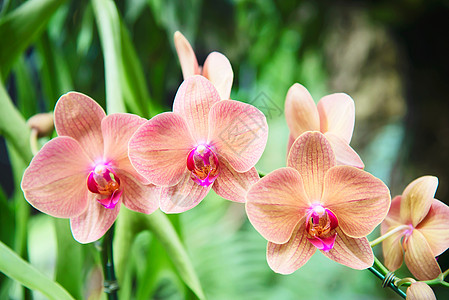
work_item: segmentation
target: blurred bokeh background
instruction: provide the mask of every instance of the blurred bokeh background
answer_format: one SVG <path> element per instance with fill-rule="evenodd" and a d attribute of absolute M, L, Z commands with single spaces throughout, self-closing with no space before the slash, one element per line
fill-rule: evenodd
<path fill-rule="evenodd" d="M 314 1 L 233 0 L 207 1 L 118 0 L 114 2 L 117 14 L 112 17 L 115 23 L 106 25 L 97 1 L 3 0 L 0 4 L 0 73 L 9 95 L 25 119 L 39 112 L 49 112 L 62 94 L 73 90 L 85 93 L 105 106 L 105 52 L 101 40 L 101 25 L 121 36 L 121 58 L 123 92 L 128 111 L 148 118 L 160 112 L 170 110 L 177 89 L 183 78 L 173 43 L 173 33 L 180 30 L 191 43 L 201 65 L 210 51 L 219 51 L 228 57 L 234 69 L 234 83 L 231 98 L 254 104 L 266 114 L 270 130 L 268 145 L 257 167 L 265 173 L 285 165 L 288 131 L 283 112 L 286 92 L 295 81 L 303 84 L 312 94 L 316 102 L 324 95 L 343 91 L 355 100 L 356 122 L 352 145 L 365 162 L 366 170 L 381 178 L 389 186 L 393 196 L 401 193 L 409 182 L 422 175 L 435 175 L 441 180 L 435 197 L 449 204 L 449 2 L 444 0 Z M 211 193 L 200 205 L 191 211 L 171 217 L 187 248 L 206 294 L 211 299 L 400 299 L 392 291 L 381 288 L 381 282 L 367 271 L 355 271 L 339 265 L 317 253 L 303 268 L 289 276 L 277 275 L 270 270 L 265 259 L 265 242 L 247 221 L 243 205 L 231 203 Z M 68 240 L 80 265 L 76 267 L 79 284 L 75 285 L 65 278 L 57 262 L 61 247 L 55 238 L 57 231 L 68 231 L 68 224 L 32 210 L 27 228 L 23 229 L 14 214 L 17 201 L 24 201 L 20 189 L 21 174 L 14 174 L 3 136 L 0 140 L 0 161 L 1 175 L 0 240 L 17 248 L 13 235 L 17 230 L 28 230 L 26 248 L 20 251 L 48 275 L 61 279 L 64 286 L 75 295 L 84 297 L 87 289 L 87 248 Z M 131 278 L 132 288 L 120 293 L 139 299 L 193 299 L 177 275 L 159 243 L 146 231 L 134 240 L 129 268 L 136 271 L 137 278 Z M 35 13 L 25 19 L 36 25 L 23 26 L 22 36 L 12 36 L 9 28 L 17 28 L 25 1 Z M 0 299 L 21 293 L 2 274 L 0 278 Z M 443 270 L 449 268 L 449 253 L 444 253 L 438 260 Z M 434 287 L 439 300 L 448 297 L 449 291 Z M 406 276 L 407 269 L 401 269 L 398 274 Z M 374 251 L 381 257 L 380 245 Z"/>

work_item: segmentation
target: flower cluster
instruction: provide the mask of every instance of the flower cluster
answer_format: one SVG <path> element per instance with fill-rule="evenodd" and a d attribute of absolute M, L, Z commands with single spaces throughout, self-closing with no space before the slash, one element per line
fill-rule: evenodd
<path fill-rule="evenodd" d="M 434 197 L 438 183 L 437 177 L 427 176 L 416 179 L 398 196 L 391 201 L 389 189 L 382 181 L 364 170 L 364 162 L 350 145 L 355 123 L 355 106 L 351 97 L 341 93 L 325 96 L 316 105 L 306 88 L 296 82 L 286 93 L 285 116 L 290 132 L 286 167 L 277 169 L 260 179 L 255 167 L 267 144 L 268 126 L 264 114 L 252 105 L 230 99 L 233 73 L 229 60 L 222 53 L 212 52 L 201 68 L 189 43 L 181 33 L 175 32 L 174 39 L 184 78 L 175 96 L 172 112 L 161 113 L 148 120 L 132 114 L 118 113 L 106 116 L 104 110 L 88 96 L 73 92 L 63 95 L 57 103 L 54 112 L 54 124 L 58 136 L 46 144 L 35 156 L 23 176 L 22 187 L 27 201 L 40 211 L 59 218 L 69 218 L 74 238 L 83 244 L 98 240 L 114 223 L 122 204 L 132 210 L 149 214 L 159 208 L 166 213 L 179 213 L 191 209 L 200 203 L 211 189 L 227 200 L 244 203 L 249 221 L 267 241 L 267 263 L 276 273 L 289 274 L 302 267 L 317 250 L 332 260 L 354 269 L 369 269 L 374 263 L 373 251 L 367 236 L 381 223 L 385 265 L 393 271 L 399 268 L 404 260 L 411 273 L 419 280 L 430 280 L 440 276 L 441 270 L 435 258 L 449 248 L 449 207 Z M 418 299 L 422 294 L 432 298 L 433 292 L 427 284 L 413 280 L 407 295 Z"/>

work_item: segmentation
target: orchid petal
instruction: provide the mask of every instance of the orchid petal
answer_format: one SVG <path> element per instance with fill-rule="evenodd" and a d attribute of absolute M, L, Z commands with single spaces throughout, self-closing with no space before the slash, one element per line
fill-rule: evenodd
<path fill-rule="evenodd" d="M 385 266 L 390 270 L 393 271 L 397 270 L 402 264 L 404 255 L 403 252 L 402 244 L 401 240 L 403 236 L 403 232 L 397 232 L 382 242 L 382 245 L 384 261 Z M 395 227 L 392 227 L 391 230 L 395 229 Z"/>
<path fill-rule="evenodd" d="M 324 181 L 324 189 L 321 204 L 332 211 L 337 216 L 341 230 L 348 236 L 360 238 L 367 235 L 379 224 L 384 220 L 388 212 L 390 205 L 390 194 L 386 185 L 379 179 L 367 172 L 350 166 L 335 166 L 326 173 Z"/>
<path fill-rule="evenodd" d="M 350 145 L 345 141 L 339 137 L 335 134 L 328 131 L 325 135 L 332 147 L 336 157 L 336 163 L 339 165 L 348 165 L 356 167 L 362 169 L 364 168 L 364 164 L 360 157 Z"/>
<path fill-rule="evenodd" d="M 400 220 L 400 208 L 402 196 L 397 196 L 392 199 L 389 211 L 386 218 L 385 219 L 382 223 L 381 226 L 381 234 L 383 235 L 388 231 L 390 227 L 404 225 Z"/>
<path fill-rule="evenodd" d="M 238 172 L 245 172 L 255 165 L 261 156 L 265 148 L 268 136 L 268 126 L 265 116 L 254 106 L 237 101 L 231 100 L 222 100 L 211 108 L 209 116 L 209 139 L 211 146 L 215 147 L 220 155 Z"/>
<path fill-rule="evenodd" d="M 220 173 L 214 183 L 212 187 L 217 194 L 225 199 L 242 203 L 245 202 L 245 196 L 250 187 L 259 180 L 259 176 L 257 171 L 253 166 L 249 171 L 242 173 L 236 171 L 224 160 L 220 160 Z"/>
<path fill-rule="evenodd" d="M 196 183 L 190 178 L 190 172 L 185 172 L 179 183 L 173 186 L 161 188 L 160 205 L 161 210 L 166 213 L 178 213 L 186 211 L 194 207 L 200 203 L 211 189 L 211 185 L 204 187 Z"/>
<path fill-rule="evenodd" d="M 101 122 L 105 115 L 104 110 L 91 98 L 83 94 L 75 92 L 70 92 L 60 97 L 56 104 L 54 112 L 55 118 L 55 127 L 59 136 L 69 136 L 77 140 L 86 153 L 95 161 L 97 159 L 102 157 L 103 151 L 103 139 L 101 131 Z"/>
<path fill-rule="evenodd" d="M 208 55 L 205 61 L 203 67 L 202 75 L 211 81 L 214 85 L 218 92 L 220 96 L 221 100 L 228 99 L 230 98 L 230 95 L 234 76 L 231 64 L 230 63 L 226 56 L 218 52 L 213 52 Z"/>
<path fill-rule="evenodd" d="M 324 176 L 328 169 L 335 165 L 335 156 L 331 146 L 323 134 L 319 132 L 306 132 L 296 139 L 291 148 L 287 160 L 287 166 L 294 168 L 298 170 L 303 180 L 305 190 L 307 194 L 312 201 L 318 201 L 321 197 L 323 186 Z"/>
<path fill-rule="evenodd" d="M 425 238 L 427 242 L 432 250 L 434 256 L 437 256 L 444 252 L 449 246 L 449 207 L 443 203 L 438 200 L 434 199 L 432 203 L 431 207 L 426 217 L 420 222 L 416 228 Z"/>
<path fill-rule="evenodd" d="M 336 262 L 357 270 L 365 269 L 373 265 L 374 261 L 374 257 L 373 252 L 368 241 L 366 237 L 358 238 L 354 238 L 347 236 L 344 232 L 337 228 L 337 234 L 333 248 L 327 252 L 321 250 L 321 253 L 328 257 Z"/>
<path fill-rule="evenodd" d="M 136 211 L 147 214 L 154 212 L 159 206 L 159 202 L 160 188 L 156 186 L 151 184 L 147 185 L 142 184 L 137 180 L 133 178 L 133 175 L 123 171 L 120 171 L 119 175 L 123 189 L 122 201 L 125 206 L 130 209 Z"/>
<path fill-rule="evenodd" d="M 353 132 L 355 120 L 355 108 L 353 99 L 349 95 L 342 93 L 335 93 L 324 97 L 318 102 L 317 107 L 320 118 L 320 131 L 324 133 L 329 132 L 334 134 L 344 140 L 348 144 L 350 143 Z"/>
<path fill-rule="evenodd" d="M 157 115 L 142 125 L 131 138 L 129 144 L 129 157 L 131 162 L 135 169 L 152 183 L 163 186 L 170 186 L 178 183 L 187 169 L 187 157 L 189 152 L 194 146 L 194 142 L 190 134 L 186 123 L 182 117 L 174 113 L 168 112 Z"/>
<path fill-rule="evenodd" d="M 112 160 L 117 164 L 119 168 L 123 168 L 125 166 L 132 168 L 129 161 L 128 154 L 128 143 L 131 137 L 140 126 L 146 122 L 146 120 L 136 115 L 123 113 L 110 114 L 101 121 L 101 126 L 104 142 L 104 157 L 107 162 Z"/>
<path fill-rule="evenodd" d="M 413 230 L 413 232 L 404 243 L 405 250 L 405 254 L 404 259 L 407 266 L 410 271 L 417 279 L 422 280 L 431 280 L 436 278 L 442 272 L 433 254 L 431 249 L 424 236 L 417 230 Z"/>
<path fill-rule="evenodd" d="M 198 143 L 205 142 L 208 135 L 208 129 L 209 121 L 208 117 L 210 109 L 213 105 L 221 100 L 219 95 L 213 84 L 203 76 L 196 75 L 188 78 L 182 83 L 177 92 L 173 105 L 173 112 L 183 116 L 187 123 L 189 129 L 195 139 Z"/>
<path fill-rule="evenodd" d="M 285 104 L 285 109 L 284 107 L 286 121 L 292 135 L 296 138 L 307 131 L 319 131 L 320 127 L 320 123 L 318 111 L 316 105 L 307 89 L 298 83 L 291 86 L 287 93 Z"/>
<path fill-rule="evenodd" d="M 182 70 L 183 75 L 184 79 L 186 79 L 191 76 L 200 74 L 199 68 L 196 56 L 190 44 L 186 38 L 177 30 L 174 35 L 174 42 Z"/>
<path fill-rule="evenodd" d="M 424 282 L 415 282 L 411 284 L 411 285 L 406 291 L 406 299 L 409 300 L 436 300 L 435 294 L 434 293 L 431 287 Z"/>
<path fill-rule="evenodd" d="M 304 189 L 301 177 L 297 171 L 291 168 L 281 168 L 270 173 L 264 177 L 251 187 L 247 194 L 246 209 L 249 220 L 256 230 L 267 240 L 279 244 L 286 243 L 291 237 L 292 233 L 300 220 L 310 206 L 310 202 Z"/>
<path fill-rule="evenodd" d="M 438 184 L 438 178 L 433 176 L 424 176 L 415 180 L 408 185 L 404 191 L 402 195 L 401 208 L 400 213 L 401 219 L 405 224 L 411 221 L 413 226 L 416 227 L 424 218 L 427 214 L 429 210 L 437 188 Z"/>
<path fill-rule="evenodd" d="M 25 171 L 22 180 L 21 187 L 28 202 L 40 211 L 55 217 L 67 218 L 76 216 L 84 212 L 87 206 L 87 179 L 90 165 L 93 163 L 76 140 L 70 137 L 56 137 L 44 145 L 31 162 L 29 167 Z"/>
<path fill-rule="evenodd" d="M 114 222 L 120 210 L 120 202 L 112 209 L 108 209 L 102 206 L 96 199 L 99 195 L 89 193 L 88 206 L 86 211 L 79 216 L 70 219 L 71 228 L 73 236 L 77 241 L 84 244 L 92 242 L 97 240 L 103 236 L 107 232 Z"/>
<path fill-rule="evenodd" d="M 288 156 L 288 155 L 293 144 L 295 140 L 295 139 L 291 133 L 290 133 L 288 141 L 287 150 L 287 158 Z"/>
<path fill-rule="evenodd" d="M 276 244 L 268 241 L 267 250 L 267 261 L 271 269 L 276 272 L 282 274 L 290 274 L 292 273 L 304 265 L 316 251 L 316 247 L 309 242 L 306 236 L 305 229 L 305 217 L 299 221 L 298 225 L 295 229 L 292 236 L 287 243 L 281 244 Z"/>

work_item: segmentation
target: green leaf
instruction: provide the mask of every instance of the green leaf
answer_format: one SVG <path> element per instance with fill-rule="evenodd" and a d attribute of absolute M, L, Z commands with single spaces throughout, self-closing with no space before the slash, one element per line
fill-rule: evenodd
<path fill-rule="evenodd" d="M 0 271 L 9 277 L 19 282 L 30 289 L 33 290 L 39 291 L 50 299 L 64 300 L 65 299 L 74 299 L 71 295 L 56 282 L 52 281 L 41 272 L 20 257 L 8 247 L 0 241 Z"/>
<path fill-rule="evenodd" d="M 52 15 L 65 0 L 31 0 L 26 2 L 16 9 L 2 18 L 0 20 L 0 40 L 2 41 L 2 45 L 9 45 L 6 47 L 0 47 L 0 70 L 4 78 L 6 78 L 12 64 L 16 59 L 45 28 Z"/>

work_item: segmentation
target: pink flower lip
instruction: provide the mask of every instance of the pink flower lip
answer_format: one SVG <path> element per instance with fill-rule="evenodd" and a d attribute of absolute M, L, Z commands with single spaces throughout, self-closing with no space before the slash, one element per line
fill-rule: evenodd
<path fill-rule="evenodd" d="M 123 191 L 120 188 L 120 179 L 112 168 L 108 164 L 100 163 L 95 165 L 94 169 L 90 173 L 88 177 L 87 182 L 88 190 L 93 193 L 101 195 L 106 197 L 97 198 L 99 202 L 106 208 L 111 209 L 115 208 L 115 207 L 118 202 Z"/>
<path fill-rule="evenodd" d="M 330 210 L 325 208 L 318 204 L 313 204 L 309 210 L 307 214 L 306 221 L 306 225 L 307 239 L 316 247 L 320 250 L 327 252 L 332 249 L 334 244 L 335 240 L 337 234 L 335 229 L 338 227 L 338 220 L 334 213 Z"/>
<path fill-rule="evenodd" d="M 219 175 L 219 161 L 216 155 L 209 145 L 205 144 L 200 144 L 189 152 L 187 159 L 187 169 L 191 172 L 191 176 L 192 180 L 203 187 L 207 187 L 211 185 Z"/>

